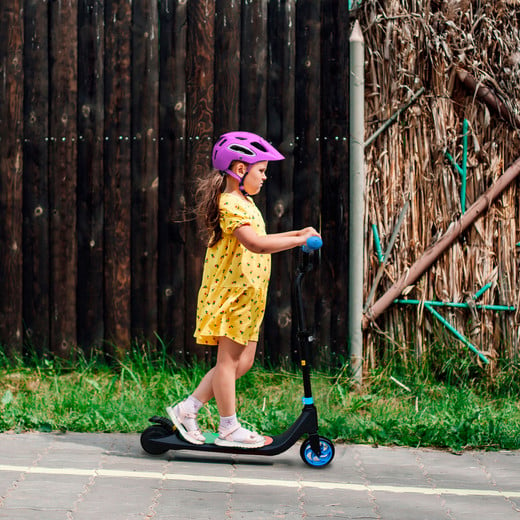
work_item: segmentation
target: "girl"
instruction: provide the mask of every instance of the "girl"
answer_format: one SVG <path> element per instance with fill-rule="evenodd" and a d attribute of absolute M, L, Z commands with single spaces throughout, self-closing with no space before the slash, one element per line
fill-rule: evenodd
<path fill-rule="evenodd" d="M 265 180 L 268 161 L 278 161 L 284 158 L 275 148 L 258 135 L 246 132 L 230 132 L 221 136 L 213 148 L 212 161 L 215 172 L 206 179 L 200 181 L 197 194 L 199 200 L 198 213 L 204 220 L 209 236 L 202 282 L 199 292 L 195 337 L 198 344 L 218 345 L 216 365 L 205 375 L 192 395 L 175 406 L 167 407 L 168 414 L 184 439 L 190 443 L 203 444 L 205 439 L 198 426 L 197 415 L 203 404 L 215 396 L 220 416 L 219 435 L 215 443 L 222 446 L 256 448 L 264 445 L 264 437 L 241 426 L 236 417 L 235 381 L 251 368 L 254 361 L 260 327 L 265 311 L 267 287 L 270 275 L 270 254 L 306 244 L 307 238 L 319 234 L 312 227 L 278 234 L 266 234 L 264 221 L 251 196 L 259 193 Z"/>

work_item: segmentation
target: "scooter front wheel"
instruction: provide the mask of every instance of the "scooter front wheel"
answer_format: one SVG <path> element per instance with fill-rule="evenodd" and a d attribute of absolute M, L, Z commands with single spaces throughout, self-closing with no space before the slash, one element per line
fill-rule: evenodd
<path fill-rule="evenodd" d="M 164 426 L 158 425 L 152 425 L 145 429 L 141 435 L 141 445 L 144 450 L 148 453 L 154 455 L 160 455 L 168 451 L 168 448 L 163 446 L 160 444 L 153 442 L 154 440 L 159 438 L 166 437 L 171 434 L 171 430 L 166 429 Z"/>
<path fill-rule="evenodd" d="M 333 443 L 329 439 L 319 436 L 320 454 L 318 455 L 312 450 L 310 438 L 304 441 L 300 449 L 300 454 L 303 461 L 308 465 L 312 467 L 323 467 L 329 464 L 334 459 L 335 449 Z"/>

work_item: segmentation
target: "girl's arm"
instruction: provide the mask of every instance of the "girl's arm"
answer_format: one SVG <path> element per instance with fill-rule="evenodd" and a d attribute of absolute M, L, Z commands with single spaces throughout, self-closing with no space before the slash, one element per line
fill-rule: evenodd
<path fill-rule="evenodd" d="M 258 235 L 254 229 L 248 225 L 244 225 L 234 230 L 234 236 L 238 239 L 240 243 L 250 251 L 254 253 L 265 254 L 275 253 L 283 251 L 306 244 L 307 239 L 313 236 L 320 236 L 318 232 L 312 227 L 308 227 L 303 229 L 274 234 L 270 234 L 263 236 Z"/>

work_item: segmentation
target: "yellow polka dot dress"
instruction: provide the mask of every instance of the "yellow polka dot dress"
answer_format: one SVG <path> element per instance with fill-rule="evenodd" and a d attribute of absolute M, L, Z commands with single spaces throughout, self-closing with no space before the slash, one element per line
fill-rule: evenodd
<path fill-rule="evenodd" d="M 269 254 L 258 254 L 250 252 L 233 235 L 234 230 L 243 225 L 251 225 L 258 235 L 266 235 L 265 224 L 262 216 L 252 199 L 245 200 L 233 194 L 223 193 L 220 198 L 220 224 L 223 234 L 218 243 L 207 249 L 204 266 L 202 282 L 198 297 L 196 329 L 194 335 L 198 344 L 217 345 L 219 337 L 226 337 L 244 346 L 250 341 L 258 341 L 259 332 L 265 311 L 267 291 L 271 267 L 271 258 Z"/>

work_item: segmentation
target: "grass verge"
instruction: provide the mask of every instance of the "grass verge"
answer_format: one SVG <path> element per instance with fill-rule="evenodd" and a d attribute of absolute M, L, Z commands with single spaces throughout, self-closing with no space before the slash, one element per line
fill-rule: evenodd
<path fill-rule="evenodd" d="M 405 372 L 389 365 L 383 370 L 369 374 L 363 388 L 355 389 L 344 373 L 314 372 L 312 382 L 320 420 L 320 433 L 337 441 L 386 445 L 425 446 L 451 449 L 456 451 L 469 448 L 490 449 L 520 449 L 520 410 L 517 383 L 511 385 L 512 379 L 502 375 L 503 383 L 483 384 L 454 378 L 454 382 L 439 382 L 416 367 Z M 141 432 L 147 425 L 149 416 L 164 413 L 165 406 L 188 395 L 208 368 L 200 364 L 188 368 L 179 366 L 165 356 L 152 359 L 145 353 L 134 352 L 116 365 L 82 360 L 73 364 L 57 360 L 21 361 L 0 360 L 0 431 L 55 430 L 90 432 Z M 298 371 L 255 367 L 237 383 L 239 416 L 242 422 L 264 433 L 277 434 L 284 430 L 298 415 L 301 409 L 301 379 Z M 218 412 L 213 401 L 204 407 L 199 419 L 203 428 L 213 430 L 217 428 Z M 518 367 L 511 367 L 512 374 L 518 372 Z"/>

